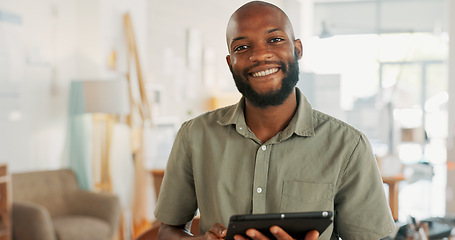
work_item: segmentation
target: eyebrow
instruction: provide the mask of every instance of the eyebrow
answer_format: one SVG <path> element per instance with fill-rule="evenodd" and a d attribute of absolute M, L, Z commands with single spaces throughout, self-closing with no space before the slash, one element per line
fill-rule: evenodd
<path fill-rule="evenodd" d="M 240 36 L 242 37 L 239 37 L 232 39 L 231 44 L 235 42 L 236 41 L 242 40 L 248 38 L 246 37 Z M 268 29 L 267 33 L 272 33 L 277 31 L 281 31 L 281 29 L 277 28 L 269 30 Z"/>
<path fill-rule="evenodd" d="M 239 37 L 232 39 L 231 44 L 236 41 L 246 39 L 246 37 Z"/>
<path fill-rule="evenodd" d="M 277 28 L 276 29 L 272 29 L 267 32 L 270 33 L 278 31 L 281 31 L 281 29 Z"/>

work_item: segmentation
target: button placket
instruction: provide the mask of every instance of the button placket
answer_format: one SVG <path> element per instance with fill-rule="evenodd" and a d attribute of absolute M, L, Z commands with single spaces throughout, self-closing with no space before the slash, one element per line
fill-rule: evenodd
<path fill-rule="evenodd" d="M 268 173 L 269 164 L 270 156 L 270 146 L 265 145 L 261 145 L 258 149 L 256 155 L 254 178 L 253 187 L 254 185 L 252 213 L 261 213 L 265 212 L 266 208 L 266 197 Z"/>

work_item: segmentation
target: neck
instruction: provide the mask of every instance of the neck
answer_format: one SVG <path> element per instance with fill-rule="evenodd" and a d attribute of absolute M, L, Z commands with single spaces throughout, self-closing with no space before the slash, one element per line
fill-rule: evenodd
<path fill-rule="evenodd" d="M 271 106 L 264 108 L 259 108 L 250 103 L 247 98 L 245 101 L 245 115 L 246 123 L 250 129 L 262 143 L 266 142 L 278 133 L 286 128 L 294 115 L 297 108 L 296 90 L 294 90 L 289 96 L 281 105 L 277 106 Z"/>

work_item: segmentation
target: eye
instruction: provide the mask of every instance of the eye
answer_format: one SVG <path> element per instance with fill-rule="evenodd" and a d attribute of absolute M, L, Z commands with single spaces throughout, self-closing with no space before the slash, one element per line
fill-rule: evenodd
<path fill-rule="evenodd" d="M 248 48 L 248 46 L 244 45 L 240 45 L 242 46 L 238 46 L 233 49 L 234 52 L 238 52 L 244 50 Z"/>
<path fill-rule="evenodd" d="M 280 42 L 285 40 L 282 38 L 276 37 L 271 39 L 270 40 L 271 43 L 275 43 Z"/>

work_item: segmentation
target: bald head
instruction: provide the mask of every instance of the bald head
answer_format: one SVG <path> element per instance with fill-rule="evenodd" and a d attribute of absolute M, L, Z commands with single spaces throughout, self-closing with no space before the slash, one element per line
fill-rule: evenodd
<path fill-rule="evenodd" d="M 273 4 L 267 2 L 261 1 L 252 1 L 245 4 L 238 8 L 234 14 L 237 12 L 241 11 L 245 9 L 247 9 L 251 7 L 270 7 L 275 9 L 284 13 L 280 8 Z"/>
<path fill-rule="evenodd" d="M 290 38 L 295 39 L 293 28 L 291 23 L 287 15 L 278 7 L 272 4 L 266 2 L 258 1 L 253 1 L 243 5 L 234 12 L 229 20 L 226 32 L 226 38 L 229 49 L 231 43 L 233 39 L 235 39 L 238 32 L 246 27 L 255 28 L 262 26 L 271 22 L 271 18 L 275 22 L 280 24 L 282 26 L 277 26 L 288 32 Z"/>

